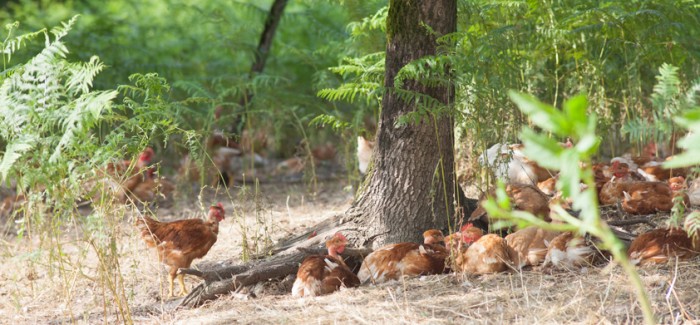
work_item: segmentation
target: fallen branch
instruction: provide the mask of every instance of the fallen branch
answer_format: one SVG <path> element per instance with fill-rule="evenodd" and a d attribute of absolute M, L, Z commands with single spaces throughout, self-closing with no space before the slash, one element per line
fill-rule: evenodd
<path fill-rule="evenodd" d="M 224 280 L 212 282 L 205 282 L 194 288 L 190 294 L 181 302 L 179 306 L 190 307 L 195 307 L 200 305 L 206 301 L 215 299 L 220 296 L 239 289 L 243 287 L 272 279 L 281 278 L 297 272 L 299 263 L 309 254 L 298 252 L 300 253 L 290 254 L 271 259 L 262 263 L 246 271 Z"/>
<path fill-rule="evenodd" d="M 316 247 L 298 247 L 296 252 L 272 257 L 265 261 L 227 267 L 219 270 L 205 271 L 186 269 L 179 269 L 181 273 L 194 275 L 206 280 L 194 289 L 181 303 L 180 306 L 195 307 L 206 301 L 215 299 L 220 296 L 247 286 L 272 279 L 280 279 L 297 272 L 299 265 L 306 256 L 326 254 L 327 250 L 321 246 Z M 374 250 L 367 248 L 346 248 L 342 255 L 348 260 L 360 260 Z"/>
<path fill-rule="evenodd" d="M 342 254 L 345 257 L 364 257 L 368 255 L 374 251 L 370 248 L 346 248 Z M 327 253 L 327 249 L 318 247 L 318 248 L 303 247 L 299 247 L 296 249 L 309 255 L 321 255 Z"/>
<path fill-rule="evenodd" d="M 202 279 L 207 283 L 227 279 L 233 277 L 233 276 L 247 271 L 255 265 L 255 263 L 248 263 L 250 264 L 237 265 L 229 266 L 211 270 L 201 271 L 196 269 L 188 268 L 182 268 L 178 270 L 178 274 L 186 274 L 196 276 Z"/>
<path fill-rule="evenodd" d="M 652 219 L 648 217 L 644 217 L 642 218 L 638 218 L 621 220 L 617 220 L 607 221 L 608 224 L 612 226 L 624 226 L 633 225 L 641 223 L 645 223 L 655 228 L 658 226 L 650 220 Z"/>

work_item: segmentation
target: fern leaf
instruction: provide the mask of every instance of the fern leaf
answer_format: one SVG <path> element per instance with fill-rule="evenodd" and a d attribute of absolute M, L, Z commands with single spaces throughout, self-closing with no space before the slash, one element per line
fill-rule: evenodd
<path fill-rule="evenodd" d="M 32 149 L 33 149 L 36 143 L 36 138 L 32 136 L 22 136 L 9 143 L 6 148 L 5 152 L 2 158 L 2 162 L 0 164 L 0 177 L 4 183 L 9 172 L 15 163 L 23 154 Z"/>
<path fill-rule="evenodd" d="M 695 236 L 700 236 L 700 212 L 696 211 L 695 211 L 686 216 L 684 224 L 684 228 L 688 234 L 691 238 Z"/>

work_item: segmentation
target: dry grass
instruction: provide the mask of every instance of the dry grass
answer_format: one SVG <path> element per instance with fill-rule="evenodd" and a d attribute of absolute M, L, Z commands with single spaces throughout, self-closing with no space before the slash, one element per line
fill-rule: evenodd
<path fill-rule="evenodd" d="M 589 269 L 580 273 L 567 272 L 548 274 L 536 271 L 475 277 L 452 275 L 429 276 L 381 285 L 344 290 L 328 296 L 300 299 L 293 299 L 287 295 L 268 296 L 258 299 L 251 299 L 237 295 L 226 297 L 197 309 L 182 311 L 162 317 L 142 317 L 139 321 L 156 323 L 197 324 L 263 323 L 278 324 L 310 323 L 405 324 L 498 323 L 506 324 L 515 323 L 527 324 L 540 323 L 642 323 L 642 316 L 623 272 L 618 268 L 608 269 Z M 680 323 L 688 319 L 696 319 L 700 314 L 700 291 L 697 272 L 700 260 L 678 263 L 677 269 L 672 265 L 642 271 L 644 281 L 653 299 L 655 311 L 662 323 Z"/>
<path fill-rule="evenodd" d="M 341 291 L 324 297 L 293 299 L 288 293 L 275 289 L 275 283 L 258 299 L 242 293 L 232 294 L 198 308 L 157 315 L 133 314 L 135 323 L 169 324 L 292 323 L 369 323 L 374 324 L 517 323 L 642 323 L 642 317 L 633 292 L 620 268 L 608 267 L 601 269 L 587 269 L 581 272 L 547 272 L 539 270 L 477 277 L 458 275 L 432 276 Z M 0 253 L 0 261 L 3 266 L 0 276 L 0 320 L 17 324 L 30 323 L 70 323 L 72 318 L 79 323 L 118 322 L 114 305 L 105 306 L 100 281 L 93 281 L 98 275 L 95 254 L 86 243 L 75 240 L 75 236 L 68 235 L 60 240 L 64 248 L 63 264 L 49 257 L 49 252 L 39 249 L 40 239 L 4 238 Z M 203 261 L 209 262 L 241 257 L 243 244 L 241 239 L 244 228 L 251 244 L 254 237 L 267 234 L 274 240 L 299 231 L 327 217 L 346 210 L 352 199 L 352 194 L 343 190 L 344 183 L 324 183 L 316 198 L 305 195 L 304 185 L 265 185 L 260 188 L 262 200 L 244 200 L 234 194 L 232 200 L 223 194 L 202 201 L 206 204 L 215 199 L 224 202 L 228 211 L 233 211 L 221 225 L 219 240 Z M 641 270 L 641 275 L 652 298 L 655 312 L 663 323 L 678 323 L 700 317 L 700 258 L 691 261 Z M 165 268 L 157 262 L 155 252 L 147 250 L 129 220 L 123 220 L 118 228 L 119 263 L 129 304 L 131 308 L 160 302 L 166 290 Z M 198 202 L 184 200 L 170 208 L 158 210 L 158 215 L 163 219 L 201 216 Z M 189 277 L 186 284 L 191 288 L 199 282 Z M 109 316 L 104 318 L 105 307 Z"/>

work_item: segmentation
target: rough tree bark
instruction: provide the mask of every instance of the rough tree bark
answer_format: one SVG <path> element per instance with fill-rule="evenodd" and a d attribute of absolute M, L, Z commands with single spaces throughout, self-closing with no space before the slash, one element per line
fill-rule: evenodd
<path fill-rule="evenodd" d="M 437 53 L 437 37 L 454 32 L 456 27 L 456 0 L 419 0 L 413 1 L 391 0 L 387 23 L 388 38 L 386 55 L 385 92 L 374 156 L 374 168 L 366 187 L 354 205 L 343 215 L 336 216 L 320 223 L 307 232 L 283 242 L 273 251 L 274 256 L 251 267 L 236 265 L 205 272 L 183 270 L 189 274 L 197 275 L 206 280 L 181 303 L 187 306 L 193 306 L 246 285 L 273 277 L 281 277 L 295 273 L 299 263 L 307 253 L 298 248 L 317 247 L 328 237 L 337 231 L 342 231 L 355 246 L 375 247 L 388 243 L 404 241 L 420 241 L 422 232 L 431 228 L 446 229 L 449 220 L 455 216 L 455 199 L 467 216 L 475 207 L 476 200 L 467 200 L 455 180 L 453 148 L 453 119 L 448 115 L 426 117 L 423 122 L 396 127 L 396 122 L 399 117 L 416 109 L 415 103 L 402 100 L 394 90 L 394 80 L 400 69 L 412 61 Z M 448 86 L 428 87 L 415 80 L 406 80 L 402 89 L 428 95 L 447 105 L 453 103 L 454 89 Z"/>
<path fill-rule="evenodd" d="M 437 54 L 437 37 L 456 31 L 456 0 L 433 0 L 411 1 L 391 0 L 387 21 L 387 40 L 385 71 L 385 93 L 383 99 L 373 163 L 374 169 L 366 189 L 347 213 L 353 223 L 358 224 L 359 237 L 364 245 L 378 246 L 388 243 L 420 240 L 423 231 L 432 228 L 445 229 L 450 219 L 454 216 L 455 183 L 453 146 L 454 142 L 453 119 L 446 115 L 425 117 L 422 122 L 395 127 L 398 117 L 416 110 L 416 103 L 404 101 L 396 92 L 394 81 L 400 69 L 412 61 L 423 57 Z M 452 104 L 455 90 L 450 86 L 427 87 L 418 80 L 406 80 L 402 89 L 427 95 L 446 105 Z"/>

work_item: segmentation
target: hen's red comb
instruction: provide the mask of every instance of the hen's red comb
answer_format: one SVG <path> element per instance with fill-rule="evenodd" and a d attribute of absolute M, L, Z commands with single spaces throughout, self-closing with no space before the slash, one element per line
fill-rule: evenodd
<path fill-rule="evenodd" d="M 347 239 L 342 233 L 338 232 L 334 235 L 334 236 L 345 241 L 347 241 Z"/>
<path fill-rule="evenodd" d="M 154 151 L 152 148 L 148 147 L 140 154 L 139 159 L 139 160 L 143 161 L 150 160 L 154 155 Z"/>
<path fill-rule="evenodd" d="M 464 225 L 463 225 L 460 230 L 460 232 L 464 232 L 473 227 L 473 224 L 472 223 L 468 223 Z"/>

